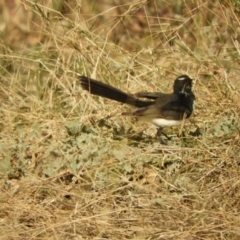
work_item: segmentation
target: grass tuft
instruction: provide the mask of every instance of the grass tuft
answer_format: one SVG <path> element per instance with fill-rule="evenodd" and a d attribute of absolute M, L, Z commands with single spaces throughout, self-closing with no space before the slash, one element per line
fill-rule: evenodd
<path fill-rule="evenodd" d="M 60 1 L 56 4 L 49 1 L 16 1 L 12 5 L 9 0 L 1 4 L 2 18 L 0 52 L 0 111 L 0 225 L 1 239 L 211 239 L 240 239 L 239 200 L 240 194 L 239 153 L 240 149 L 239 120 L 240 109 L 239 72 L 239 1 L 136 1 L 132 3 L 125 1 Z M 194 79 L 194 92 L 197 98 L 194 115 L 184 126 L 184 135 L 180 138 L 176 136 L 178 128 L 164 129 L 172 138 L 165 147 L 155 137 L 155 129 L 147 124 L 121 115 L 128 107 L 109 100 L 91 96 L 79 86 L 78 74 L 92 77 L 131 93 L 146 91 L 156 91 L 171 92 L 174 79 L 184 73 Z"/>

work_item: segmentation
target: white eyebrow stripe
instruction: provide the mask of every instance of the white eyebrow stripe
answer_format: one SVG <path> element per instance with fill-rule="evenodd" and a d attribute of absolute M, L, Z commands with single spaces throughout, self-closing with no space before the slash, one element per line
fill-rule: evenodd
<path fill-rule="evenodd" d="M 181 77 L 176 79 L 180 80 L 185 80 L 187 78 L 185 77 Z"/>

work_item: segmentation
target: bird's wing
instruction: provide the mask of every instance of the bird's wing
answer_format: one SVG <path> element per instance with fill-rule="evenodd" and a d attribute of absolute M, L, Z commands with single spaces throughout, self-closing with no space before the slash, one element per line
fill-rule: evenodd
<path fill-rule="evenodd" d="M 180 102 L 179 103 L 179 99 L 178 95 L 174 94 L 165 94 L 161 97 L 157 98 L 155 103 L 151 105 L 146 107 L 140 108 L 132 112 L 132 115 L 135 116 L 142 118 L 142 119 L 149 120 L 157 118 L 162 118 L 172 120 L 182 120 L 185 113 L 186 113 L 189 118 L 190 114 L 190 110 L 186 107 Z M 169 98 L 171 98 L 170 102 Z"/>

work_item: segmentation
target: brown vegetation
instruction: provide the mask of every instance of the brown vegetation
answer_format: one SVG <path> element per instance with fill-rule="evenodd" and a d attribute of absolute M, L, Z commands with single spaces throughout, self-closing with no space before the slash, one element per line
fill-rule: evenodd
<path fill-rule="evenodd" d="M 239 125 L 240 103 L 239 77 L 240 41 L 239 6 L 237 1 L 136 1 L 132 3 L 124 0 L 78 1 L 15 1 L 1 1 L 0 10 L 2 14 L 1 34 L 0 129 L 0 239 L 240 239 L 240 169 Z M 184 137 L 177 138 L 178 128 L 164 130 L 173 138 L 164 146 L 155 137 L 155 129 L 147 124 L 120 115 L 128 107 L 111 101 L 91 96 L 80 88 L 77 74 L 87 75 L 130 92 L 149 91 L 160 91 L 169 92 L 176 76 L 186 74 L 194 79 L 194 92 L 197 98 L 195 112 L 191 120 L 186 122 L 184 129 Z"/>

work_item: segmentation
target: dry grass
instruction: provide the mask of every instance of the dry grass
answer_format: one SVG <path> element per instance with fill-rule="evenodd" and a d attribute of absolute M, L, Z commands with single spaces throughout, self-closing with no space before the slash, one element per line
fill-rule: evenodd
<path fill-rule="evenodd" d="M 24 5 L 17 1 L 21 10 L 17 19 L 24 19 L 21 25 L 12 20 L 7 4 L 0 9 L 5 13 L 5 25 L 1 25 L 1 34 L 0 131 L 0 225 L 1 239 L 240 239 L 240 178 L 239 115 L 240 111 L 239 70 L 240 47 L 239 28 L 239 7 L 237 1 L 178 1 L 138 1 L 131 3 L 122 0 L 104 1 L 83 1 L 78 4 L 74 1 L 59 1 L 59 6 L 51 6 L 50 1 L 35 3 L 26 0 Z M 174 78 L 182 73 L 194 77 L 194 91 L 197 97 L 195 114 L 185 126 L 185 138 L 176 138 L 177 128 L 165 130 L 173 136 L 165 147 L 154 137 L 155 129 L 147 124 L 121 116 L 121 112 L 126 110 L 127 106 L 92 96 L 81 90 L 76 74 L 88 75 L 130 92 L 147 91 L 170 91 Z M 21 17 L 24 11 L 28 18 Z"/>

